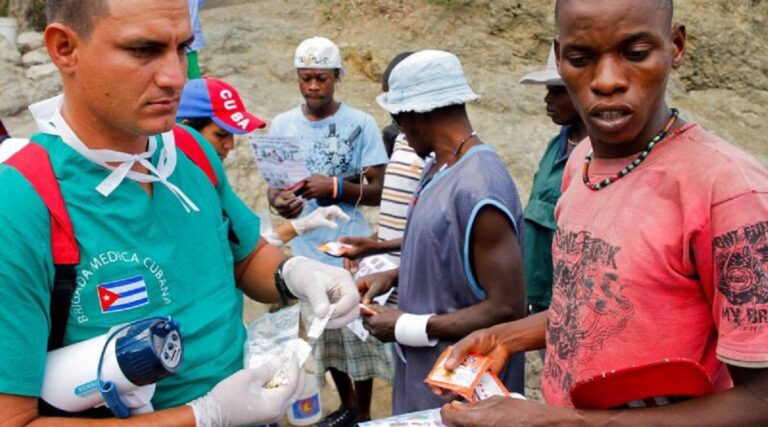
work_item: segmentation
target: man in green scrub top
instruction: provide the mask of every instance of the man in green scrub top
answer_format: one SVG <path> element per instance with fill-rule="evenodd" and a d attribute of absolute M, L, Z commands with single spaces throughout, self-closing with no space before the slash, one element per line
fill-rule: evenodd
<path fill-rule="evenodd" d="M 357 314 L 357 290 L 346 271 L 301 257 L 289 258 L 259 237 L 259 218 L 233 193 L 216 152 L 192 130 L 217 179 L 217 185 L 176 146 L 171 132 L 186 74 L 185 49 L 193 39 L 185 0 L 88 1 L 55 0 L 47 2 L 49 22 L 44 34 L 45 45 L 62 78 L 64 94 L 30 107 L 40 130 L 30 141 L 46 150 L 72 222 L 80 254 L 64 341 L 65 346 L 106 333 L 112 326 L 147 317 L 169 315 L 180 322 L 184 343 L 184 361 L 176 373 L 158 382 L 152 402 L 156 412 L 133 417 L 130 425 L 237 425 L 267 423 L 279 418 L 302 389 L 302 374 L 296 362 L 242 369 L 245 332 L 241 319 L 243 295 L 268 303 L 294 296 L 310 302 L 316 316 L 323 317 L 335 305 L 328 328 L 341 328 Z M 46 357 L 46 338 L 50 330 L 49 305 L 54 273 L 49 212 L 31 183 L 13 166 L 0 165 L 0 279 L 0 425 L 26 425 L 34 421 L 58 426 L 111 424 L 116 420 L 46 419 L 37 414 Z M 281 367 L 286 377 L 276 388 L 262 387 Z M 117 285 L 131 287 L 122 293 Z"/>
<path fill-rule="evenodd" d="M 545 68 L 528 74 L 519 81 L 523 84 L 545 86 L 546 94 L 544 98 L 547 114 L 553 122 L 561 127 L 559 133 L 549 141 L 539 164 L 539 168 L 534 177 L 532 190 L 524 213 L 525 229 L 525 272 L 529 309 L 534 314 L 548 309 L 552 295 L 553 271 L 551 248 L 556 226 L 554 215 L 554 210 L 561 193 L 560 189 L 565 165 L 571 153 L 581 140 L 587 136 L 586 129 L 572 102 L 560 76 L 557 71 L 554 52 L 552 48 Z"/>

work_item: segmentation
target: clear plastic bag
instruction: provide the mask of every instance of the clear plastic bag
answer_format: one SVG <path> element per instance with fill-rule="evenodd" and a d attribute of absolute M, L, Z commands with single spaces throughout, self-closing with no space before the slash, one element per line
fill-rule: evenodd
<path fill-rule="evenodd" d="M 266 313 L 253 321 L 247 328 L 247 337 L 244 347 L 244 368 L 250 368 L 274 361 L 280 364 L 284 364 L 295 358 L 298 362 L 301 369 L 311 352 L 311 348 L 308 343 L 299 337 L 299 304 L 271 313 Z M 285 373 L 281 368 L 268 385 L 279 386 L 285 378 Z"/>

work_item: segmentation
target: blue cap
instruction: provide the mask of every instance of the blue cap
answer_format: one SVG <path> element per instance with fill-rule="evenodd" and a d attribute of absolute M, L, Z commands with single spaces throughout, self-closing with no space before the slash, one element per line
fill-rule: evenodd
<path fill-rule="evenodd" d="M 265 121 L 247 111 L 239 94 L 234 87 L 220 79 L 206 77 L 199 79 L 194 79 L 187 82 L 183 90 L 177 115 L 177 119 L 202 118 L 211 118 L 214 122 L 227 131 L 234 134 L 245 134 L 266 126 Z"/>

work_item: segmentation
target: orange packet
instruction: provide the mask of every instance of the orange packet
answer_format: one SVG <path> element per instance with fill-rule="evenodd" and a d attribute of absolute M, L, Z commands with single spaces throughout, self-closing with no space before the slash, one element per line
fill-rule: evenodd
<path fill-rule="evenodd" d="M 334 241 L 329 241 L 318 246 L 317 249 L 329 255 L 336 257 L 342 257 L 346 252 L 350 248 L 354 246 L 348 244 Z"/>
<path fill-rule="evenodd" d="M 485 374 L 482 375 L 480 379 L 468 400 L 475 402 L 487 399 L 494 396 L 510 397 L 510 394 L 504 385 L 492 371 L 488 370 Z"/>
<path fill-rule="evenodd" d="M 428 384 L 439 388 L 454 391 L 469 400 L 475 388 L 480 381 L 482 376 L 487 372 L 492 362 L 491 358 L 473 353 L 468 354 L 455 370 L 447 370 L 444 365 L 453 347 L 448 347 L 440 356 L 430 372 L 424 381 Z"/>

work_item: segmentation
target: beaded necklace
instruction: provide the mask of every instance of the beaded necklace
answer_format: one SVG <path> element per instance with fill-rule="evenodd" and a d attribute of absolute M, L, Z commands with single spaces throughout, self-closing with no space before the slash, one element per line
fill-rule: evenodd
<path fill-rule="evenodd" d="M 590 190 L 597 191 L 608 186 L 631 172 L 645 160 L 653 148 L 666 137 L 669 131 L 677 120 L 679 113 L 678 109 L 672 108 L 672 114 L 664 127 L 647 145 L 639 154 L 636 159 L 620 170 L 617 174 L 602 180 L 596 184 L 591 182 L 588 174 L 589 170 L 589 166 L 593 158 L 593 150 L 589 151 L 585 158 L 583 173 L 583 182 Z"/>
<path fill-rule="evenodd" d="M 436 164 L 436 158 L 427 174 L 428 178 L 424 179 L 419 185 L 413 196 L 412 205 L 415 206 L 421 193 L 426 186 L 431 181 L 435 174 L 449 167 L 453 165 L 456 160 L 461 149 L 467 141 L 476 136 L 476 132 L 472 131 L 463 139 L 459 143 L 457 147 L 445 163 L 440 167 L 438 171 L 434 174 L 430 175 Z"/>

